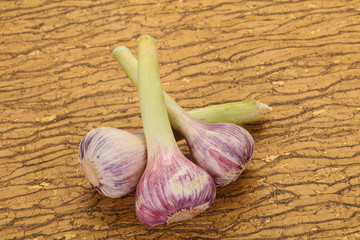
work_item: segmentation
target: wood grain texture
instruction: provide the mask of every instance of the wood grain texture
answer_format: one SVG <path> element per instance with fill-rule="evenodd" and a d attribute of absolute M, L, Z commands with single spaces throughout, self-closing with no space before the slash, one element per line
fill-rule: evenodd
<path fill-rule="evenodd" d="M 114 0 L 52 1 L 39 0 L 29 1 L 5 0 L 0 3 L 0 239 L 242 239 L 360 239 L 360 129 L 360 2 L 340 0 L 326 1 L 281 0 L 229 1 L 224 0 L 178 1 L 165 0 L 157 1 Z M 117 127 L 131 131 L 141 129 L 141 123 L 137 93 L 111 55 L 111 50 L 120 45 L 127 45 L 136 55 L 136 39 L 143 34 L 149 34 L 158 39 L 160 71 L 164 89 L 182 106 L 187 109 L 240 100 L 251 97 L 270 105 L 274 109 L 267 113 L 262 124 L 247 126 L 255 139 L 256 149 L 249 167 L 236 182 L 218 189 L 214 205 L 201 215 L 191 220 L 160 227 L 146 227 L 137 220 L 134 210 L 134 193 L 120 199 L 110 199 L 97 194 L 85 179 L 77 161 L 78 145 L 84 135 L 93 128 L 103 126 Z M 184 154 L 189 155 L 185 142 L 179 142 Z"/>

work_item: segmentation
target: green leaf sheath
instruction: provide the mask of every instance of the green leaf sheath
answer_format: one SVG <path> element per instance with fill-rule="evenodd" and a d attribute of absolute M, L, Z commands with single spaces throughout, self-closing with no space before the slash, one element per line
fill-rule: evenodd
<path fill-rule="evenodd" d="M 137 82 L 140 101 L 141 114 L 143 123 L 143 127 L 148 151 L 151 152 L 160 146 L 164 146 L 173 147 L 177 146 L 169 120 L 164 98 L 163 90 L 161 86 L 156 49 L 156 40 L 148 35 L 145 35 L 139 38 L 138 43 L 139 52 L 138 53 L 138 71 L 137 75 L 138 77 Z"/>
<path fill-rule="evenodd" d="M 262 121 L 263 117 L 263 112 L 266 110 L 271 109 L 270 107 L 253 99 L 246 99 L 242 101 L 214 105 L 188 111 L 188 113 L 197 119 L 209 123 L 220 123 L 218 122 L 237 124 L 237 125 L 246 124 L 251 124 L 256 123 Z M 138 88 L 137 64 L 137 60 L 128 48 L 124 46 L 119 46 L 114 49 L 112 53 L 114 57 L 132 82 L 135 87 Z M 164 93 L 166 104 L 173 102 L 168 94 Z"/>

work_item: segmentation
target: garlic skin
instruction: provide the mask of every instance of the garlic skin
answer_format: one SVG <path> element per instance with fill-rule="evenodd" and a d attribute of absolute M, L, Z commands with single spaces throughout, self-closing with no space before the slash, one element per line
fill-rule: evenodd
<path fill-rule="evenodd" d="M 136 134 L 118 129 L 109 127 L 99 127 L 87 133 L 79 145 L 79 153 L 78 160 L 86 177 L 90 183 L 100 194 L 113 198 L 119 198 L 135 190 L 138 182 L 146 166 L 146 149 L 145 140 L 143 134 Z"/>
<path fill-rule="evenodd" d="M 237 179 L 246 167 L 248 162 L 251 158 L 254 150 L 254 142 L 252 137 L 248 131 L 240 126 L 225 123 L 207 124 L 196 120 L 193 124 L 194 129 L 196 126 L 196 134 L 187 134 L 185 138 L 188 144 L 193 161 L 207 171 L 214 179 L 216 186 L 224 186 Z"/>
<path fill-rule="evenodd" d="M 140 221 L 149 226 L 155 226 L 185 220 L 193 217 L 199 214 L 211 206 L 214 201 L 216 193 L 216 188 L 212 177 L 204 170 L 183 156 L 180 151 L 174 151 L 173 148 L 169 149 L 163 147 L 157 150 L 152 156 L 149 156 L 148 165 L 138 184 L 136 192 L 135 206 L 136 214 Z M 159 164 L 163 166 L 160 172 L 158 168 Z"/>
<path fill-rule="evenodd" d="M 252 156 L 254 148 L 254 141 L 251 135 L 247 130 L 240 126 L 228 123 L 217 123 L 209 124 L 196 119 L 177 104 L 174 100 L 169 97 L 165 97 L 165 101 L 167 105 L 167 109 L 172 127 L 181 134 L 183 135 L 186 140 L 194 162 L 207 171 L 214 179 L 216 186 L 224 186 L 237 179 L 244 169 Z"/>

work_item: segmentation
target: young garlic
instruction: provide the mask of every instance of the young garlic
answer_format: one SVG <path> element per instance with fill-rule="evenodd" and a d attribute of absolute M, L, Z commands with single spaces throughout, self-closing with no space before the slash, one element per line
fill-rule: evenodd
<path fill-rule="evenodd" d="M 100 193 L 106 196 L 113 198 L 121 197 L 135 190 L 137 184 L 146 166 L 146 155 L 145 140 L 142 133 L 137 134 L 114 128 L 108 127 L 100 127 L 88 132 L 79 145 L 79 155 L 78 159 L 86 178 L 95 189 Z"/>
<path fill-rule="evenodd" d="M 254 145 L 253 139 L 246 129 L 236 125 L 227 123 L 209 124 L 198 120 L 190 115 L 172 100 L 170 96 L 164 93 L 164 97 L 169 117 L 172 127 L 184 136 L 187 142 L 194 162 L 203 168 L 207 170 L 214 179 L 217 186 L 224 186 L 231 182 L 236 180 L 245 168 L 253 153 Z M 138 81 L 136 73 L 137 65 L 137 61 L 128 48 L 121 46 L 114 49 L 113 55 L 133 83 L 135 87 L 138 87 Z M 266 104 L 258 104 L 261 109 L 270 109 Z"/>
<path fill-rule="evenodd" d="M 183 156 L 178 147 L 170 124 L 164 100 L 163 91 L 161 87 L 156 50 L 156 40 L 146 35 L 139 38 L 138 43 L 138 53 L 139 65 L 138 69 L 139 85 L 138 89 L 139 93 L 141 113 L 147 148 L 147 164 L 144 172 L 137 186 L 136 192 L 135 207 L 136 213 L 140 221 L 147 225 L 152 226 L 180 221 L 193 217 L 210 207 L 215 198 L 216 190 L 212 177 L 204 170 Z"/>
<path fill-rule="evenodd" d="M 247 130 L 240 126 L 228 123 L 215 123 L 211 124 L 205 123 L 196 119 L 190 115 L 170 98 L 165 98 L 168 108 L 169 117 L 173 128 L 184 135 L 188 145 L 193 161 L 207 171 L 214 179 L 216 186 L 224 186 L 237 179 L 247 165 L 252 156 L 254 148 L 254 142 L 252 137 Z"/>
<path fill-rule="evenodd" d="M 92 130 L 86 134 L 79 146 L 79 156 L 78 160 L 86 177 L 93 187 L 101 194 L 108 197 L 115 198 L 123 197 L 134 190 L 145 168 L 146 162 L 146 150 L 145 139 L 143 131 L 131 132 L 110 127 L 101 127 Z M 263 117 L 263 111 L 267 108 L 265 104 L 256 101 L 252 99 L 247 99 L 242 101 L 209 106 L 189 111 L 188 113 L 195 118 L 208 123 L 217 123 L 226 122 L 236 124 L 247 124 L 261 121 Z M 175 134 L 179 141 L 183 137 L 179 134 Z"/>

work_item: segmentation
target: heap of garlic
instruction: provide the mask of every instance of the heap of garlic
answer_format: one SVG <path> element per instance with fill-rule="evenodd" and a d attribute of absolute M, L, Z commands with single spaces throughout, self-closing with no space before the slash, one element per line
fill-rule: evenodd
<path fill-rule="evenodd" d="M 106 196 L 114 198 L 121 197 L 131 192 L 136 188 L 136 196 L 135 207 L 137 216 L 144 224 L 152 226 L 184 220 L 193 217 L 211 206 L 214 200 L 216 191 L 215 186 L 223 186 L 237 179 L 246 166 L 252 155 L 254 147 L 254 142 L 249 132 L 238 125 L 262 121 L 262 112 L 270 107 L 251 99 L 233 103 L 229 103 L 212 106 L 187 112 L 178 105 L 161 88 L 156 51 L 156 40 L 147 35 L 139 38 L 139 64 L 128 48 L 123 46 L 115 48 L 113 55 L 122 67 L 139 92 L 141 110 L 144 132 L 130 132 L 109 127 L 102 127 L 90 131 L 81 142 L 79 148 L 79 162 L 87 179 L 98 192 Z M 184 157 L 178 148 L 172 130 L 177 130 L 177 136 L 185 137 L 191 153 L 192 161 Z"/>

